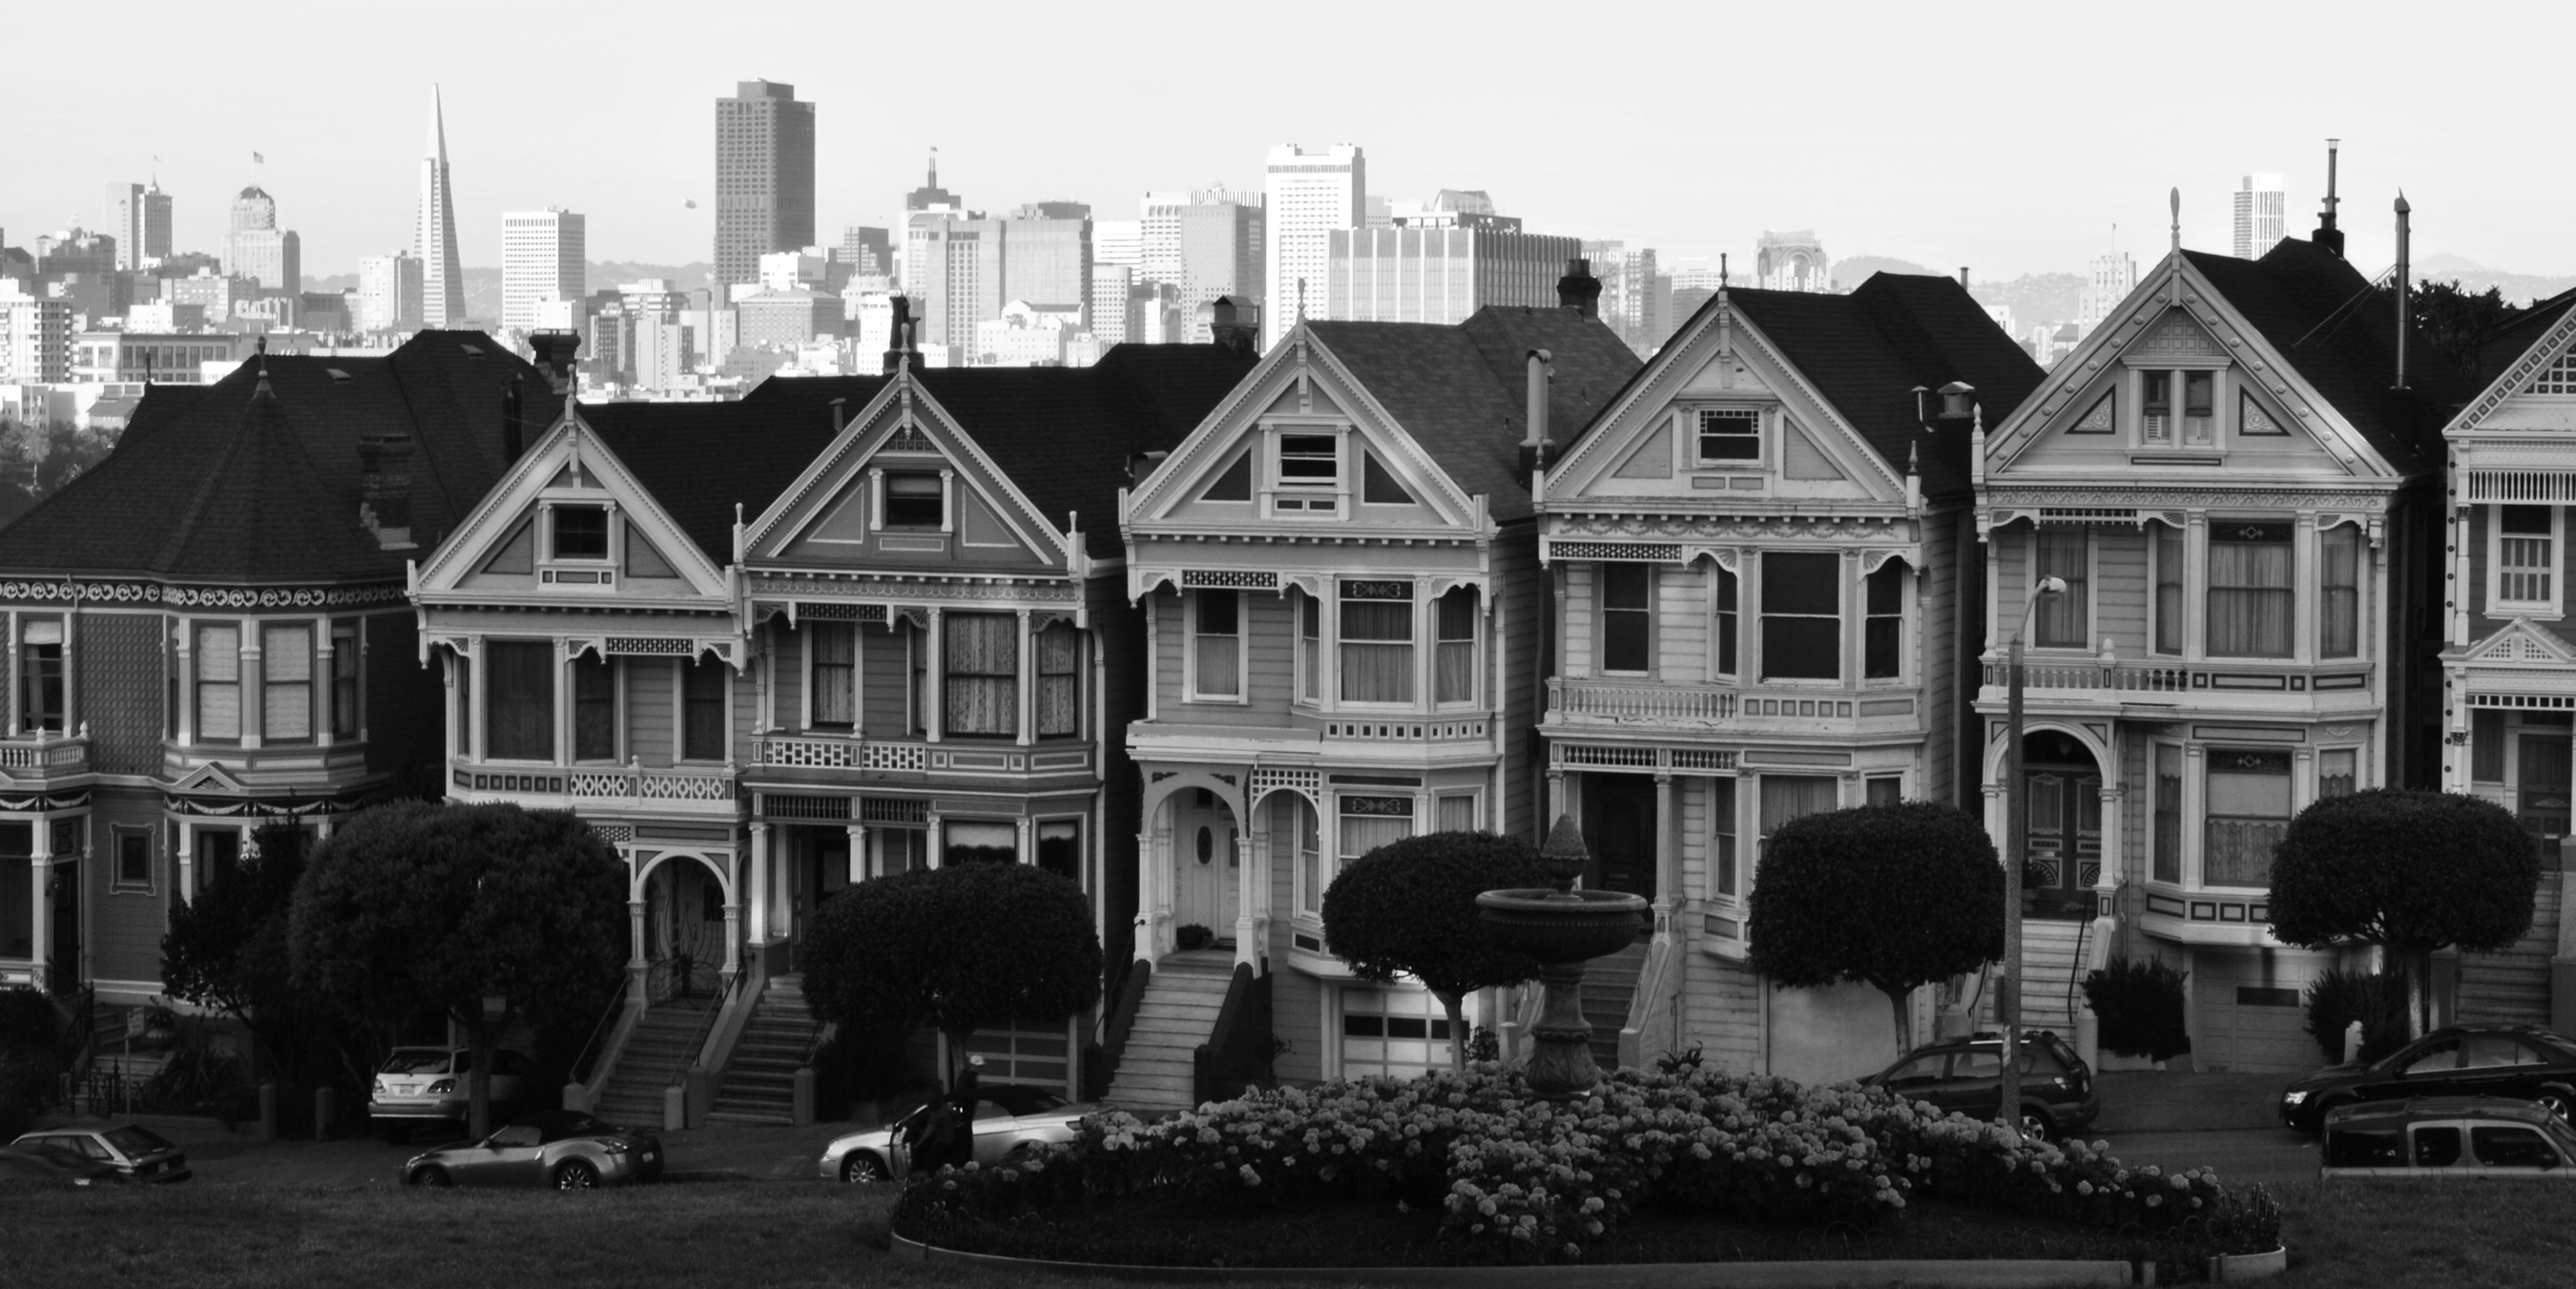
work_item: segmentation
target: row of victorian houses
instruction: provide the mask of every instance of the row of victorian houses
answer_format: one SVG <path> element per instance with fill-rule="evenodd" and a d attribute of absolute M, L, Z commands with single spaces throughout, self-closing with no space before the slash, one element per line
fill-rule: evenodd
<path fill-rule="evenodd" d="M 0 749 L 0 979 L 150 999 L 167 911 L 239 861 L 249 828 L 283 815 L 319 829 L 398 793 L 575 810 L 630 864 L 634 986 L 608 1046 L 619 1078 L 669 1081 L 639 1054 L 673 1024 L 712 1099 L 763 1008 L 792 1010 L 801 932 L 820 903 L 854 882 L 952 862 L 1032 862 L 1089 892 L 1111 969 L 1094 1015 L 1028 1018 L 973 1040 L 1004 1076 L 1166 1107 L 1259 1072 L 1293 1079 L 1423 1070 L 1465 1041 L 1421 989 L 1359 982 L 1324 948 L 1321 897 L 1341 865 L 1396 837 L 1455 828 L 1536 836 L 1560 814 L 1580 820 L 1594 858 L 1585 882 L 1648 896 L 1652 926 L 1587 986 L 1601 1054 L 1634 1061 L 1693 1045 L 1724 1067 L 1845 1078 L 1884 1062 L 1893 1038 L 1875 992 L 1771 989 L 1747 964 L 1746 913 L 1766 837 L 1801 814 L 1906 798 L 1957 803 L 2003 835 L 2003 641 L 2027 639 L 2028 1012 L 2071 1028 L 2081 972 L 2118 952 L 2182 965 L 2197 1059 L 2230 1070 L 2309 1065 L 2301 990 L 2341 956 L 2285 948 L 2266 929 L 2270 845 L 2308 801 L 2378 785 L 2441 787 L 2499 799 L 2554 850 L 2568 826 L 2576 672 L 2566 514 L 2576 493 L 2576 307 L 2549 300 L 2488 340 L 2477 372 L 2400 340 L 2329 226 L 2250 262 L 2175 248 L 2069 359 L 2041 371 L 1951 279 L 1879 274 L 1845 296 L 1723 290 L 1643 365 L 1591 312 L 1598 285 L 1575 266 L 1558 309 L 1488 308 L 1458 326 L 1304 321 L 1266 355 L 1231 324 L 1208 346 L 1119 346 L 1092 369 L 926 370 L 891 352 L 884 376 L 771 380 L 734 405 L 576 404 L 566 338 L 541 336 L 534 366 L 474 333 L 426 332 L 384 358 L 265 358 L 208 388 L 154 387 L 110 459 L 0 534 L 0 610 L 15 678 Z M 2458 1017 L 2563 1022 L 2554 877 L 2526 945 L 2446 966 L 2445 1004 Z M 1991 1009 L 1971 979 L 1922 994 L 1917 1033 Z M 1535 1001 L 1508 990 L 1470 1008 L 1511 1045 Z"/>

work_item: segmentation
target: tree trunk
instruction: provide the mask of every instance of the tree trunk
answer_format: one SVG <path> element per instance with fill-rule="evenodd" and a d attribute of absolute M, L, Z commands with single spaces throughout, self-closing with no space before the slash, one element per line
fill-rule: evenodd
<path fill-rule="evenodd" d="M 1893 1026 L 1897 1050 L 1896 1057 L 1901 1060 L 1912 1047 L 1910 1039 L 1910 998 L 1913 990 L 1879 986 L 1891 1004 Z"/>
<path fill-rule="evenodd" d="M 480 1141 L 490 1134 L 490 1077 L 495 1037 L 492 1024 L 486 1020 L 479 1005 L 466 1023 L 471 1064 L 469 1074 L 469 1134 L 473 1140 Z"/>
<path fill-rule="evenodd" d="M 2415 978 L 2413 984 L 2416 1000 L 2413 1031 L 2409 1038 L 2420 1038 L 2432 1030 L 2432 1015 L 2431 972 L 2432 950 L 2423 950 L 2409 955 L 2412 960 L 2409 965 Z"/>
<path fill-rule="evenodd" d="M 1466 1068 L 1467 1058 L 1468 1036 L 1463 1024 L 1462 1013 L 1463 995 L 1440 994 L 1435 992 L 1435 996 L 1444 1006 L 1448 1020 L 1453 1059 L 1452 1070 L 1462 1071 Z"/>

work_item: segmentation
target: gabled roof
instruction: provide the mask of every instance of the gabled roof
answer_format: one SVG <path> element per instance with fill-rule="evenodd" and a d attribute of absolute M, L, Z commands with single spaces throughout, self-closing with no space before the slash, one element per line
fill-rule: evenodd
<path fill-rule="evenodd" d="M 2561 318 L 2576 304 L 2576 288 L 2547 299 L 2535 301 L 2520 315 L 2480 337 L 2475 348 L 2478 374 L 2487 379 L 2493 379 L 2506 371 Z"/>
<path fill-rule="evenodd" d="M 2303 239 L 2284 239 L 2258 261 L 2186 249 L 2184 258 L 2392 467 L 2404 472 L 2425 468 L 2441 461 L 2440 427 L 2453 411 L 2478 393 L 2478 379 L 2444 360 L 2419 334 L 2409 340 L 2409 390 L 2392 390 L 2397 365 L 2390 316 L 2366 279 L 2342 258 Z"/>
<path fill-rule="evenodd" d="M 1530 516 L 1529 479 L 1519 470 L 1518 453 L 1527 431 L 1526 364 L 1529 350 L 1548 349 L 1552 362 L 1549 401 L 1550 434 L 1562 450 L 1579 436 L 1639 369 L 1640 359 L 1605 325 L 1571 310 L 1488 305 L 1458 325 L 1373 322 L 1309 322 L 1306 328 L 1396 421 L 1398 426 L 1444 468 L 1461 492 L 1487 496 L 1489 512 L 1499 522 Z"/>
<path fill-rule="evenodd" d="M 2046 374 L 1984 311 L 1955 280 L 1944 276 L 1876 273 L 1848 295 L 1729 288 L 1722 297 L 1776 346 L 1783 358 L 1861 434 L 1901 478 L 1915 452 L 1926 496 L 1967 493 L 1973 482 L 1971 435 L 1924 433 L 1915 388 L 1937 389 L 1954 380 L 1973 386 L 1987 425 L 1997 425 L 2036 390 Z"/>
<path fill-rule="evenodd" d="M 115 575 L 234 582 L 350 581 L 401 578 L 406 559 L 429 550 L 471 510 L 499 474 L 503 391 L 515 376 L 522 380 L 523 418 L 533 432 L 555 418 L 558 400 L 544 374 L 480 332 L 425 331 L 384 357 L 267 356 L 244 365 L 212 387 L 152 386 L 110 456 L 0 532 L 0 574 Z M 375 435 L 409 437 L 413 550 L 384 550 L 359 523 L 359 442 Z"/>

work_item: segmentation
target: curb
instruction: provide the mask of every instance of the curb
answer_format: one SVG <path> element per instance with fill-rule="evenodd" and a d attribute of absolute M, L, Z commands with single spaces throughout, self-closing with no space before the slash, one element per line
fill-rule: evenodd
<path fill-rule="evenodd" d="M 2055 1289 L 2060 1286 L 2126 1286 L 2155 1284 L 2153 1263 L 2134 1265 L 2124 1260 L 1909 1260 L 1563 1265 L 1520 1267 L 1319 1267 L 1215 1268 L 1062 1262 L 963 1252 L 934 1247 L 890 1232 L 890 1256 L 905 1261 L 1005 1271 L 1163 1283 L 1290 1283 L 1323 1281 L 1414 1289 L 1496 1289 L 1500 1287 L 1599 1287 L 1603 1289 L 1836 1289 L 1843 1286 L 1904 1286 L 1908 1289 Z"/>

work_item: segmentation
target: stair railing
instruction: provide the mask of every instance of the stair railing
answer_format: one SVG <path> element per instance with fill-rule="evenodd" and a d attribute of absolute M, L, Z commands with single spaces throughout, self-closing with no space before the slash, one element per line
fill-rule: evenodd
<path fill-rule="evenodd" d="M 1250 964 L 1237 962 L 1208 1041 L 1193 1048 L 1193 1104 L 1227 1099 L 1241 1094 L 1246 1087 L 1270 1078 L 1273 1037 L 1270 976 L 1256 976 Z"/>
<path fill-rule="evenodd" d="M 2084 971 L 2086 938 L 2089 934 L 2092 919 L 2088 918 L 2079 924 L 2079 932 L 2071 962 L 2066 993 L 2066 1009 L 2071 1029 L 2077 1014 L 2075 1000 Z"/>
<path fill-rule="evenodd" d="M 1144 1000 L 1152 971 L 1152 963 L 1143 959 L 1134 959 L 1122 977 L 1105 1021 L 1103 1032 L 1104 1077 L 1114 1074 Z"/>
<path fill-rule="evenodd" d="M 619 983 L 586 1041 L 570 1065 L 573 1081 L 587 1085 L 591 1077 L 593 1059 L 612 1019 L 618 1015 L 623 1005 L 630 983 L 625 973 L 621 972 Z"/>

